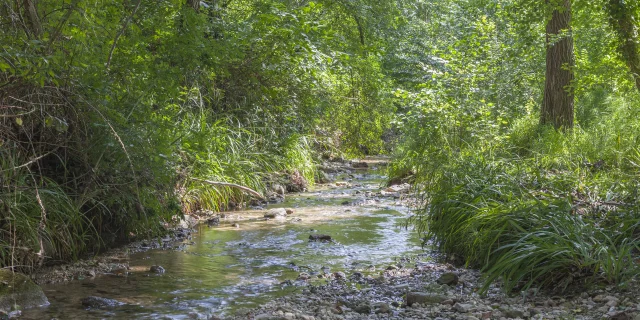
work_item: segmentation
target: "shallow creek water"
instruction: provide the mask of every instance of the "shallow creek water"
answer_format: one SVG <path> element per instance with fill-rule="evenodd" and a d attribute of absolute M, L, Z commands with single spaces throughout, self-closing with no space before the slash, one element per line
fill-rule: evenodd
<path fill-rule="evenodd" d="M 289 293 L 300 291 L 304 282 L 295 281 L 300 272 L 307 272 L 322 282 L 318 275 L 340 271 L 376 272 L 402 257 L 421 251 L 420 242 L 412 231 L 403 228 L 410 211 L 393 197 L 376 196 L 384 176 L 373 170 L 337 176 L 338 181 L 351 180 L 348 185 L 337 186 L 333 184 L 318 186 L 309 192 L 289 195 L 284 203 L 269 205 L 267 209 L 281 207 L 292 208 L 295 212 L 283 221 L 263 219 L 264 210 L 228 212 L 219 227 L 200 225 L 192 243 L 181 250 L 153 250 L 129 255 L 129 275 L 105 275 L 58 285 L 48 285 L 43 287 L 50 301 L 50 306 L 26 311 L 22 317 L 26 319 L 175 319 L 206 318 L 211 315 L 227 314 L 239 308 L 251 308 L 261 303 Z M 97 296 L 119 300 L 126 304 L 109 310 L 91 310 L 81 307 L 80 299 L 88 296 Z M 331 235 L 334 242 L 309 242 L 309 235 L 317 233 Z M 151 265 L 160 265 L 167 270 L 164 274 L 148 273 Z M 232 226 L 237 222 L 239 227 Z"/>

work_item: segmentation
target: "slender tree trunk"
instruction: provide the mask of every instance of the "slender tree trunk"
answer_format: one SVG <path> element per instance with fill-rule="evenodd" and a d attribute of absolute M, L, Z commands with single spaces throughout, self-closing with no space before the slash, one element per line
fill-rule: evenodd
<path fill-rule="evenodd" d="M 547 5 L 553 5 L 552 19 L 548 21 L 546 28 L 546 75 L 543 106 L 542 105 L 540 124 L 553 124 L 556 129 L 567 129 L 573 127 L 574 111 L 574 99 L 572 87 L 574 58 L 572 37 L 571 30 L 571 0 L 546 0 Z"/>
<path fill-rule="evenodd" d="M 187 0 L 187 5 L 192 8 L 197 12 L 199 11 L 200 5 L 200 0 Z"/>
<path fill-rule="evenodd" d="M 24 0 L 23 3 L 25 13 L 28 20 L 29 25 L 29 29 L 34 37 L 35 39 L 39 39 L 42 32 L 42 27 L 37 11 L 36 0 Z"/>
<path fill-rule="evenodd" d="M 364 46 L 365 44 L 365 36 L 363 26 L 362 26 L 360 18 L 356 15 L 354 15 L 354 19 L 357 25 L 358 32 L 361 45 Z"/>
<path fill-rule="evenodd" d="M 627 65 L 635 81 L 636 88 L 640 91 L 640 54 L 638 51 L 638 28 L 635 23 L 634 18 L 627 4 L 622 0 L 609 0 L 607 4 L 607 9 L 609 16 L 609 22 L 616 33 L 620 42 L 618 50 L 624 61 Z"/>

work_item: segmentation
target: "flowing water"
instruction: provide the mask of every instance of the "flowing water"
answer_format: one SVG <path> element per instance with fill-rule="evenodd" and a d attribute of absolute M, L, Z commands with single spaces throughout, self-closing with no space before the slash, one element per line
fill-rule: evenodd
<path fill-rule="evenodd" d="M 356 271 L 373 273 L 407 255 L 421 252 L 420 242 L 414 233 L 403 227 L 410 211 L 393 197 L 379 197 L 380 184 L 384 177 L 373 170 L 338 176 L 338 179 L 351 180 L 349 184 L 340 186 L 334 184 L 318 186 L 312 191 L 288 196 L 285 202 L 267 208 L 287 207 L 295 211 L 285 220 L 266 220 L 260 218 L 265 212 L 257 210 L 227 213 L 220 226 L 212 227 L 200 225 L 191 245 L 186 246 L 184 250 L 152 250 L 131 255 L 129 259 L 130 271 L 128 275 L 104 275 L 60 285 L 49 285 L 43 287 L 50 301 L 50 306 L 26 311 L 22 317 L 28 319 L 176 319 L 205 318 L 210 315 L 226 314 L 241 308 L 249 308 L 277 297 L 302 290 L 303 282 L 295 280 L 302 271 L 323 282 L 321 275 L 339 271 Z M 87 309 L 81 306 L 80 300 L 88 295 L 115 299 L 126 304 L 109 310 Z M 318 233 L 332 236 L 334 242 L 309 242 L 309 235 Z M 160 265 L 167 270 L 163 275 L 148 272 L 151 265 Z"/>

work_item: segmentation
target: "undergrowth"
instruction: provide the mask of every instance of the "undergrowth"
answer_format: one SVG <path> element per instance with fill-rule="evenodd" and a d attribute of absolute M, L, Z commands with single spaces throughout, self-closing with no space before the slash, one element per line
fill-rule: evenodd
<path fill-rule="evenodd" d="M 603 283 L 622 284 L 638 275 L 638 256 L 640 252 L 640 206 L 638 195 L 640 180 L 638 140 L 640 136 L 633 106 L 627 100 L 613 99 L 609 101 L 606 115 L 589 127 L 577 127 L 567 132 L 560 132 L 548 127 L 539 127 L 533 115 L 514 122 L 512 126 L 493 139 L 470 139 L 454 145 L 442 144 L 440 150 L 427 146 L 403 153 L 392 166 L 391 175 L 409 171 L 416 171 L 416 187 L 426 200 L 413 221 L 421 233 L 452 260 L 485 271 L 486 281 L 482 291 L 498 279 L 507 291 L 537 287 L 561 290 L 571 286 Z"/>
<path fill-rule="evenodd" d="M 343 18 L 350 7 L 330 3 L 245 0 L 220 6 L 173 0 L 150 6 L 139 3 L 60 1 L 23 2 L 0 1 L 0 43 L 4 44 L 0 53 L 0 267 L 28 272 L 43 264 L 72 260 L 131 240 L 156 236 L 165 233 L 167 224 L 186 214 L 204 210 L 218 211 L 240 206 L 250 198 L 237 185 L 266 194 L 273 184 L 290 184 L 297 190 L 313 185 L 315 153 L 328 151 L 330 155 L 383 150 L 382 138 L 394 109 L 388 98 L 389 81 L 383 81 L 378 50 L 384 38 L 366 29 L 377 29 L 392 21 L 376 14 L 362 20 L 360 35 L 367 34 L 367 47 L 354 33 L 355 21 L 332 25 L 332 21 Z M 388 3 L 375 4 L 383 12 L 396 13 Z M 318 136 L 334 137 L 317 148 Z"/>

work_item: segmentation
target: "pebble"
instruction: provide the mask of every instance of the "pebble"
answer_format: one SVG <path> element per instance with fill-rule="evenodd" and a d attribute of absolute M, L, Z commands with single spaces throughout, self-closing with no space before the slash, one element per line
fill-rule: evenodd
<path fill-rule="evenodd" d="M 470 312 L 471 308 L 473 308 L 473 305 L 470 304 L 456 303 L 453 307 L 454 310 L 461 313 L 465 313 Z"/>

